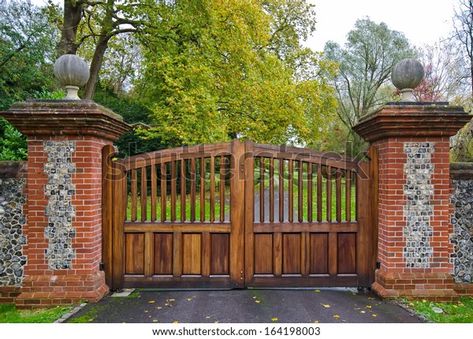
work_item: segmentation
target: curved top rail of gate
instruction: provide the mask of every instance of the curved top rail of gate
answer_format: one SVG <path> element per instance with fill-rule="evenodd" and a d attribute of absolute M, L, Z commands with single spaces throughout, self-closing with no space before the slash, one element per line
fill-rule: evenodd
<path fill-rule="evenodd" d="M 127 177 L 127 198 L 126 219 L 128 223 L 158 222 L 165 223 L 230 223 L 230 184 L 236 161 L 232 149 L 233 142 L 180 147 L 141 154 L 116 161 L 125 172 Z M 245 176 L 244 180 L 253 180 L 244 187 L 254 190 L 254 220 L 262 223 L 269 222 L 320 222 L 324 221 L 335 222 L 356 220 L 356 174 L 359 165 L 352 159 L 348 159 L 334 153 L 320 153 L 309 149 L 285 146 L 265 145 L 246 142 L 244 159 L 239 159 L 238 163 L 252 166 L 252 178 Z"/>

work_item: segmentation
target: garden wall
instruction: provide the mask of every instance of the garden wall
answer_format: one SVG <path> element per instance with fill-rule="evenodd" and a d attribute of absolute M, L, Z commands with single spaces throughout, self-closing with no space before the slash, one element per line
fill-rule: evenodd
<path fill-rule="evenodd" d="M 13 302 L 14 298 L 19 294 L 19 289 L 23 281 L 24 269 L 27 259 L 23 254 L 23 248 L 26 243 L 26 238 L 23 234 L 23 228 L 26 222 L 24 207 L 26 200 L 24 193 L 26 177 L 26 162 L 0 162 L 0 302 Z"/>
<path fill-rule="evenodd" d="M 453 163 L 451 166 L 452 192 L 452 197 L 453 213 L 452 218 L 453 232 L 451 239 L 454 246 L 453 260 L 454 266 L 454 278 L 457 283 L 473 283 L 473 163 Z"/>

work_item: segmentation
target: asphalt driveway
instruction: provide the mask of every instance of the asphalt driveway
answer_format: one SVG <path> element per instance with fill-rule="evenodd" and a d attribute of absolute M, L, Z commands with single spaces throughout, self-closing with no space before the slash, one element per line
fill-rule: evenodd
<path fill-rule="evenodd" d="M 174 322 L 185 323 L 209 323 L 298 322 L 310 323 L 317 322 L 340 322 L 357 323 L 361 322 L 392 323 L 421 322 L 419 318 L 392 302 L 381 300 L 371 294 L 349 289 L 274 290 L 249 289 L 247 290 L 195 291 L 163 291 L 137 290 L 125 297 L 108 296 L 96 304 L 88 304 L 72 317 L 68 322 L 129 323 L 170 323 Z"/>

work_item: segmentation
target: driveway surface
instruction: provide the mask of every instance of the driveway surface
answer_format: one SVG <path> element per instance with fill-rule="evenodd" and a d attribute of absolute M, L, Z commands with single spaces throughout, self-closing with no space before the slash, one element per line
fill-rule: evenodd
<path fill-rule="evenodd" d="M 394 303 L 380 300 L 371 294 L 348 289 L 275 290 L 264 289 L 246 289 L 248 290 L 178 291 L 165 291 L 137 290 L 127 297 L 118 297 L 108 296 L 98 303 L 94 304 L 88 304 L 72 317 L 69 321 L 80 322 L 119 323 L 128 322 L 132 323 L 139 322 L 170 323 L 174 322 L 185 323 L 223 323 L 284 322 L 288 323 L 299 322 L 305 323 L 322 322 L 341 322 L 356 323 L 360 322 L 393 323 L 422 322 L 419 318 Z"/>

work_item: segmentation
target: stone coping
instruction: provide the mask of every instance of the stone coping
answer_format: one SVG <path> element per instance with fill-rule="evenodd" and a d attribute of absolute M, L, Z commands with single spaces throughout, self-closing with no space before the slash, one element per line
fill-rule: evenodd
<path fill-rule="evenodd" d="M 0 161 L 0 179 L 15 178 L 21 178 L 25 176 L 27 171 L 27 162 L 25 161 Z"/>
<path fill-rule="evenodd" d="M 456 180 L 473 180 L 473 162 L 458 162 L 454 163 L 450 163 L 450 173 L 451 179 Z"/>

